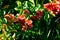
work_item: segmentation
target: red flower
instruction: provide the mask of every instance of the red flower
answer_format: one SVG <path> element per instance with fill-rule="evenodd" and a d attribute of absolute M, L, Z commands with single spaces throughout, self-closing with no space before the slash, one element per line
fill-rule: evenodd
<path fill-rule="evenodd" d="M 51 11 L 55 14 L 56 14 L 56 15 L 60 13 L 60 1 L 55 1 L 55 2 L 44 4 L 44 9 L 45 7 L 48 11 L 52 12 Z"/>
<path fill-rule="evenodd" d="M 14 14 L 9 14 L 9 18 L 12 20 L 14 20 Z"/>
<path fill-rule="evenodd" d="M 14 21 L 14 16 L 15 18 L 14 14 L 7 14 L 4 16 L 7 20 L 12 21 Z"/>
<path fill-rule="evenodd" d="M 44 4 L 44 8 L 45 8 L 50 11 L 53 10 L 55 5 L 54 4 L 56 3 L 46 3 L 48 4 Z"/>
<path fill-rule="evenodd" d="M 24 10 L 25 15 L 26 14 L 29 14 L 30 13 L 28 9 Z"/>
<path fill-rule="evenodd" d="M 32 20 L 25 20 L 25 24 L 27 27 L 28 28 L 32 28 L 33 27 L 32 22 Z"/>
<path fill-rule="evenodd" d="M 33 14 L 30 18 L 30 19 L 35 20 L 36 20 L 36 18 Z"/>
<path fill-rule="evenodd" d="M 26 31 L 27 28 L 28 27 L 23 25 L 22 28 L 23 31 Z"/>
<path fill-rule="evenodd" d="M 34 26 L 31 24 L 26 26 L 28 26 L 28 28 L 32 28 Z"/>
<path fill-rule="evenodd" d="M 60 8 L 55 8 L 51 11 L 53 11 L 53 13 L 57 15 L 60 11 Z"/>
<path fill-rule="evenodd" d="M 19 15 L 16 21 L 17 22 L 24 23 L 25 22 L 25 18 L 26 18 L 24 14 L 20 15 Z"/>
<path fill-rule="evenodd" d="M 40 20 L 38 19 L 42 18 L 43 12 L 43 10 L 39 11 L 36 11 L 36 16 L 32 15 L 30 18 L 33 20 Z"/>
<path fill-rule="evenodd" d="M 36 14 L 37 16 L 42 17 L 43 13 L 42 9 L 41 11 L 36 12 Z"/>
<path fill-rule="evenodd" d="M 29 25 L 32 24 L 32 20 L 25 20 L 25 24 Z"/>
<path fill-rule="evenodd" d="M 38 21 L 41 17 L 42 18 L 43 13 L 42 9 L 41 11 L 36 11 L 36 18 Z"/>
<path fill-rule="evenodd" d="M 26 28 L 22 28 L 23 31 L 26 31 Z"/>
<path fill-rule="evenodd" d="M 24 20 L 25 19 L 25 15 L 24 14 L 19 16 L 18 15 L 18 20 Z"/>
<path fill-rule="evenodd" d="M 60 2 L 60 0 L 55 0 L 58 1 Z"/>

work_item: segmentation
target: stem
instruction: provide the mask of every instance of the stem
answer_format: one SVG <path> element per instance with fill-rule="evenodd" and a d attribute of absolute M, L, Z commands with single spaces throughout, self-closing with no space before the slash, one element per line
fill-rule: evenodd
<path fill-rule="evenodd" d="M 55 22 L 58 22 L 60 18 L 60 17 L 56 19 Z"/>

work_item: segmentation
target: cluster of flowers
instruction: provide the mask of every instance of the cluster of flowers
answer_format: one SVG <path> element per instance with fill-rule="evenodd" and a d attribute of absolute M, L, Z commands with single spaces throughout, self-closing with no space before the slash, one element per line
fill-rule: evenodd
<path fill-rule="evenodd" d="M 21 14 L 19 14 L 16 20 L 17 23 L 20 23 L 20 26 L 22 26 L 22 30 L 24 30 L 24 31 L 28 28 L 32 28 L 33 27 L 32 22 L 33 22 L 30 18 L 29 20 L 27 19 L 26 18 L 25 14 L 19 15 Z"/>
<path fill-rule="evenodd" d="M 15 17 L 14 14 L 7 14 L 3 17 L 7 19 L 9 23 L 13 23 L 11 22 L 16 23 L 20 23 L 20 26 L 22 26 L 22 30 L 24 30 L 24 31 L 28 28 L 32 28 L 33 24 L 32 26 L 32 20 L 31 19 L 29 20 L 26 19 L 25 14 L 20 15 L 20 13 L 16 19 L 15 21 Z"/>
<path fill-rule="evenodd" d="M 7 14 L 3 17 L 6 18 L 8 22 L 14 22 L 15 17 L 14 14 Z"/>
<path fill-rule="evenodd" d="M 33 14 L 31 17 L 32 20 L 40 20 L 41 19 L 43 14 L 43 10 L 39 11 L 36 11 L 36 15 L 34 16 Z"/>
<path fill-rule="evenodd" d="M 55 0 L 57 1 L 52 1 L 52 3 L 50 3 L 44 4 L 44 8 L 45 8 L 51 12 L 52 12 L 56 15 L 60 14 L 60 0 Z"/>
<path fill-rule="evenodd" d="M 27 28 L 32 28 L 33 26 L 32 22 L 33 23 L 32 19 L 33 20 L 39 20 L 42 16 L 43 11 L 42 13 L 42 11 L 38 11 L 36 12 L 36 16 L 33 15 L 29 17 L 31 18 L 29 19 L 26 18 L 26 14 L 30 14 L 31 13 L 27 10 L 24 10 L 24 14 L 17 14 L 17 17 L 14 16 L 14 14 L 7 14 L 3 17 L 6 18 L 10 23 L 14 22 L 12 23 L 19 23 L 22 28 L 20 28 L 24 31 L 26 31 Z"/>

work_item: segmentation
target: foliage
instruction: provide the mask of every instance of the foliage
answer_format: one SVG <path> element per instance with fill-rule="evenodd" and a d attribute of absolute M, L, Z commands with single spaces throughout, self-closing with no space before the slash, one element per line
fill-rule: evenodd
<path fill-rule="evenodd" d="M 58 0 L 54 1 L 56 0 L 51 1 L 53 0 L 42 0 L 44 1 L 40 0 L 0 0 L 0 40 L 60 40 L 60 8 L 60 3 L 59 4 L 56 2 L 60 2 L 60 1 Z M 58 8 L 58 9 L 55 9 L 56 8 L 57 8 L 57 7 L 57 3 L 59 7 Z M 55 15 L 56 12 L 58 13 L 56 14 Z M 59 10 L 59 11 L 57 11 L 58 10 Z"/>

